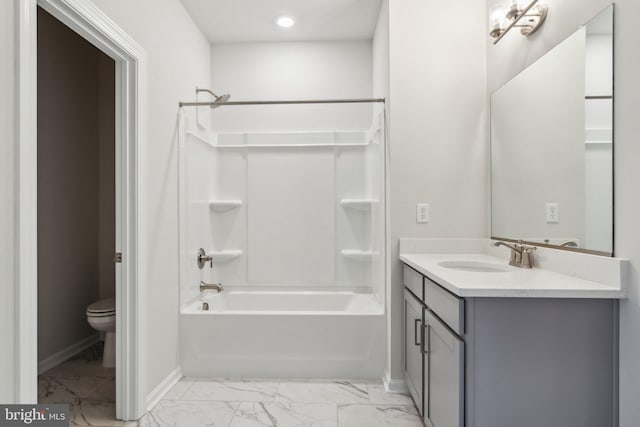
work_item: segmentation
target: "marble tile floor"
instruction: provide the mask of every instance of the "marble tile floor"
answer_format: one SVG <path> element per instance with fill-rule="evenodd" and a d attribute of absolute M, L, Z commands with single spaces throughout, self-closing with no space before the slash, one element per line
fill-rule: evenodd
<path fill-rule="evenodd" d="M 123 422 L 115 421 L 115 368 L 102 368 L 101 358 L 102 354 L 102 343 L 98 343 L 67 361 L 38 376 L 38 403 L 68 403 L 70 407 L 70 426 L 122 426 Z"/>
<path fill-rule="evenodd" d="M 423 427 L 422 422 L 410 397 L 403 395 L 385 393 L 382 383 L 361 381 L 299 380 L 226 380 L 191 378 L 182 378 L 155 408 L 137 423 L 141 427 L 185 426 L 268 427 Z"/>
<path fill-rule="evenodd" d="M 271 381 L 267 380 L 229 380 L 185 378 L 178 382 L 148 414 L 136 422 L 123 422 L 115 420 L 115 370 L 102 368 L 100 361 L 76 358 L 56 367 L 39 377 L 39 398 L 42 403 L 69 403 L 71 407 L 71 426 L 122 427 L 197 427 L 201 426 L 248 427 L 423 427 L 422 422 L 410 397 L 403 395 L 385 393 L 382 383 L 364 381 L 296 380 Z"/>

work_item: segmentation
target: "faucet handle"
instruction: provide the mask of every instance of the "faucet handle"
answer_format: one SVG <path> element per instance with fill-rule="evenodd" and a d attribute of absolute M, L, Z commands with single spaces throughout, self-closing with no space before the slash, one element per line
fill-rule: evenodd
<path fill-rule="evenodd" d="M 512 248 L 510 252 L 510 256 L 509 265 L 516 266 L 520 266 L 521 263 L 522 253 L 517 250 L 513 248 Z M 518 245 L 516 245 L 516 248 L 518 248 Z"/>
<path fill-rule="evenodd" d="M 210 263 L 210 268 L 213 268 L 213 257 L 206 254 L 205 250 L 201 247 L 198 251 L 197 262 L 199 269 L 203 269 L 205 264 L 208 262 Z"/>
<path fill-rule="evenodd" d="M 522 249 L 521 258 L 521 262 L 520 266 L 523 268 L 532 268 L 534 263 L 533 264 L 532 250 L 538 249 L 534 246 L 524 246 L 523 244 Z"/>

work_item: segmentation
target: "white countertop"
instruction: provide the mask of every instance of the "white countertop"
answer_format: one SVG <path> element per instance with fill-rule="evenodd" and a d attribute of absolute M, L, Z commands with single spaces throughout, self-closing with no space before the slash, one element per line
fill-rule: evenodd
<path fill-rule="evenodd" d="M 509 266 L 507 260 L 484 254 L 400 254 L 400 260 L 456 295 L 463 297 L 517 297 L 540 298 L 595 298 L 618 299 L 627 297 L 626 289 L 610 285 L 538 268 L 525 269 Z M 509 271 L 503 272 L 474 272 L 448 268 L 438 265 L 443 261 L 471 261 L 487 263 L 497 265 Z"/>

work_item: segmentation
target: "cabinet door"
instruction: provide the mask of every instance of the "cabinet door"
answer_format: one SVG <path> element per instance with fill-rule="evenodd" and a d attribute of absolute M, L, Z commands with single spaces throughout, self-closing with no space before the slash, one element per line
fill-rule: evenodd
<path fill-rule="evenodd" d="M 426 363 L 429 367 L 429 374 L 425 386 L 425 395 L 429 395 L 425 405 L 425 420 L 428 427 L 463 427 L 464 423 L 464 342 L 431 313 L 426 313 L 424 338 L 427 345 L 427 359 Z"/>
<path fill-rule="evenodd" d="M 422 306 L 409 292 L 405 291 L 404 305 L 405 353 L 405 379 L 418 409 L 421 414 L 423 413 L 423 355 L 421 350 L 422 346 L 422 335 L 423 313 Z"/>

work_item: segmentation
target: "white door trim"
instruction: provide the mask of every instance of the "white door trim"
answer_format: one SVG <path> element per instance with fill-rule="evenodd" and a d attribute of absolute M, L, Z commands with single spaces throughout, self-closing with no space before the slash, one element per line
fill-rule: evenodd
<path fill-rule="evenodd" d="M 145 307 L 144 300 L 147 278 L 146 182 L 147 168 L 147 60 L 145 51 L 89 0 L 14 0 L 16 5 L 16 137 L 16 226 L 15 359 L 15 401 L 22 403 L 37 403 L 37 49 L 37 5 L 46 10 L 116 61 L 116 220 L 119 225 L 116 231 L 116 248 L 123 253 L 123 262 L 116 267 L 117 283 L 116 287 L 117 345 L 116 396 L 117 418 L 125 420 L 139 419 L 146 411 L 145 326 Z"/>

